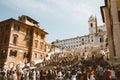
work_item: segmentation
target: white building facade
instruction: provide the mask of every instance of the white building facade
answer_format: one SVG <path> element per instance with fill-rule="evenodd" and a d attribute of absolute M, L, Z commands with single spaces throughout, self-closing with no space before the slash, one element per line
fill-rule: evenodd
<path fill-rule="evenodd" d="M 93 16 L 90 16 L 89 20 L 88 21 L 89 29 L 89 33 L 88 35 L 80 36 L 72 38 L 61 40 L 57 40 L 51 43 L 55 45 L 55 46 L 59 46 L 63 48 L 71 50 L 73 52 L 78 52 L 81 53 L 79 54 L 83 56 L 86 55 L 86 56 L 91 53 L 92 53 L 92 51 L 98 50 L 96 51 L 103 49 L 107 49 L 108 44 L 107 39 L 106 27 L 105 25 L 99 26 L 97 24 L 97 18 Z"/>

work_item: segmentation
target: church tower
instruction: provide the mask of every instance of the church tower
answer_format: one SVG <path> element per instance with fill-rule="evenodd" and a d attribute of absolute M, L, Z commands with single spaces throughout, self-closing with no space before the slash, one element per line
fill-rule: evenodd
<path fill-rule="evenodd" d="M 89 27 L 89 34 L 92 34 L 97 33 L 97 18 L 92 15 L 92 17 L 91 15 L 88 21 Z"/>

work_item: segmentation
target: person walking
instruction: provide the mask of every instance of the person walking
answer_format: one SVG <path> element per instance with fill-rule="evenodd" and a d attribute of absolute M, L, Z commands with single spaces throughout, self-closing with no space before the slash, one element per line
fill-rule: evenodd
<path fill-rule="evenodd" d="M 26 80 L 30 80 L 29 77 L 29 71 L 27 69 L 24 75 L 25 76 L 24 79 Z"/>
<path fill-rule="evenodd" d="M 36 80 L 40 80 L 40 71 L 38 69 L 36 72 Z"/>
<path fill-rule="evenodd" d="M 63 75 L 61 70 L 59 68 L 57 76 L 57 80 L 63 80 Z"/>
<path fill-rule="evenodd" d="M 33 70 L 33 77 L 32 75 L 33 79 L 34 80 L 36 80 L 36 72 L 37 71 Z"/>
<path fill-rule="evenodd" d="M 71 80 L 76 80 L 77 72 L 73 69 L 71 73 Z"/>

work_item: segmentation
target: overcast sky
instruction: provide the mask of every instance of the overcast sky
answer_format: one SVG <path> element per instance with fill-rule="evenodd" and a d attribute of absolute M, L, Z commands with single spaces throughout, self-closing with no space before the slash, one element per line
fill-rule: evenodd
<path fill-rule="evenodd" d="M 88 20 L 91 15 L 93 15 L 97 17 L 98 19 L 98 25 L 102 25 L 103 24 L 102 22 L 100 10 L 100 6 L 104 5 L 104 0 L 0 0 L 0 21 L 7 19 L 12 17 L 13 18 L 17 19 L 19 17 L 17 16 L 25 15 L 29 16 L 34 19 L 38 21 L 41 28 L 45 30 L 48 34 L 46 37 L 46 41 L 51 42 L 56 40 L 57 39 L 61 39 L 59 40 L 70 38 L 79 36 L 83 36 L 87 34 L 88 34 Z"/>

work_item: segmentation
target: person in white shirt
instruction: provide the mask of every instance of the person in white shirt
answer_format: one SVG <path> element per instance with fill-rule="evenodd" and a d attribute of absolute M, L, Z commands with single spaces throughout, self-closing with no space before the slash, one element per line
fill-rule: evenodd
<path fill-rule="evenodd" d="M 33 70 L 33 80 L 36 80 L 36 72 L 37 71 Z"/>
<path fill-rule="evenodd" d="M 13 80 L 17 80 L 17 75 L 15 71 L 13 71 L 12 78 Z"/>
<path fill-rule="evenodd" d="M 72 70 L 71 75 L 71 80 L 76 80 L 77 72 L 74 70 Z"/>
<path fill-rule="evenodd" d="M 63 75 L 61 71 L 59 69 L 57 76 L 57 80 L 63 80 Z"/>

